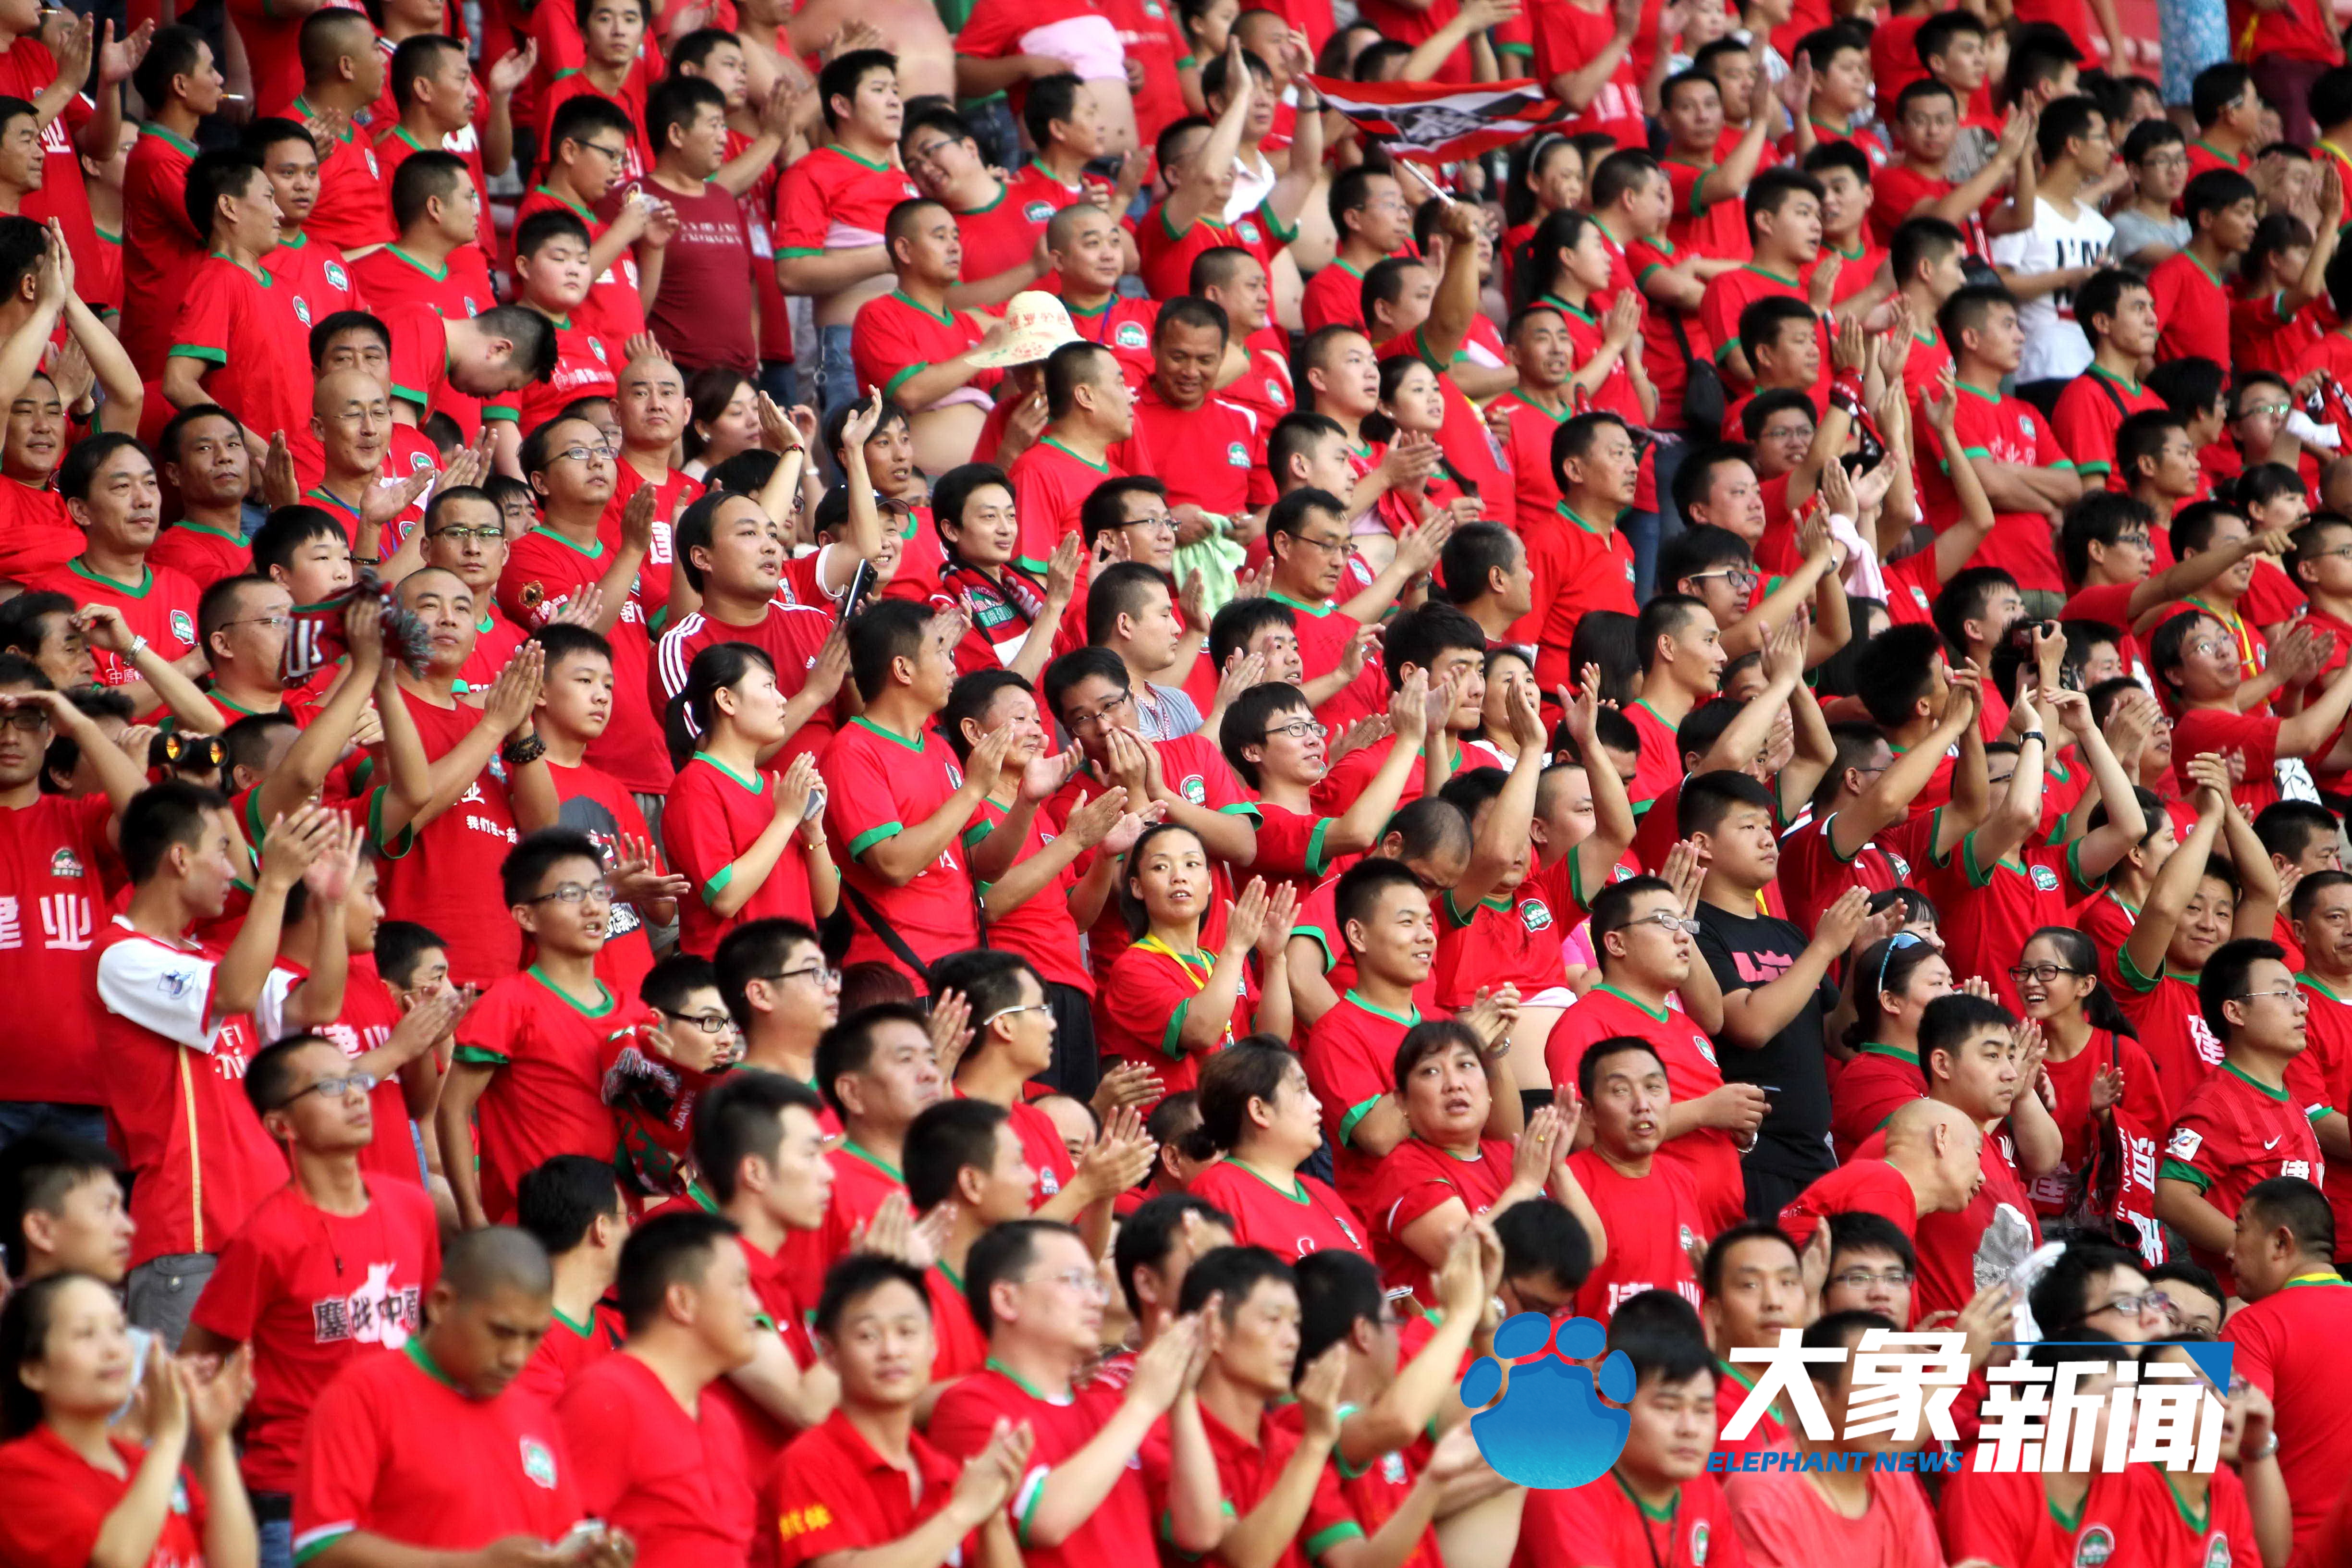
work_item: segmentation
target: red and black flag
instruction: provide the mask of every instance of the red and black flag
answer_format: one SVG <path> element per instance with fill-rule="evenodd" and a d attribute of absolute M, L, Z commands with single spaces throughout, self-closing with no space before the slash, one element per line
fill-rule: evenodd
<path fill-rule="evenodd" d="M 1309 75 L 1307 80 L 1329 106 L 1342 113 L 1366 135 L 1379 141 L 1392 157 L 1432 165 L 1459 162 L 1513 143 L 1570 117 L 1569 106 L 1547 94 L 1541 84 L 1530 79 L 1468 85 L 1434 82 L 1360 83 Z"/>

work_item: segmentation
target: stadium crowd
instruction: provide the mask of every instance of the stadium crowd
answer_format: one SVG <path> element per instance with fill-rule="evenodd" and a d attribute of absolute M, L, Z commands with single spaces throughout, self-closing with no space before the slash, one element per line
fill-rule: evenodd
<path fill-rule="evenodd" d="M 2352 872 L 2351 65 L 2326 0 L 371 0 L 0 5 L 0 1568 L 2340 1568 L 2352 1555 Z M 1517 1485 L 1502 1444 L 1585 1422 L 1624 1433 L 1608 1473 L 1575 1488 Z M 1974 1464 L 2035 1387 L 2052 1424 L 2021 1467 Z M 2179 1409 L 2206 1424 L 2202 1468 L 2168 1465 Z"/>

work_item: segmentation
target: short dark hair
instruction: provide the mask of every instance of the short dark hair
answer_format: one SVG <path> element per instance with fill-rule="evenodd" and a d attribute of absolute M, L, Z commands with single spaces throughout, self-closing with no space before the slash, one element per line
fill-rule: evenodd
<path fill-rule="evenodd" d="M 601 847 L 587 833 L 576 829 L 557 827 L 540 830 L 526 837 L 504 857 L 500 868 L 502 900 L 510 907 L 530 902 L 538 895 L 541 883 L 551 868 L 568 859 L 583 858 L 601 868 L 604 863 Z"/>
<path fill-rule="evenodd" d="M 1759 217 L 1778 214 L 1790 199 L 1801 194 L 1811 195 L 1818 204 L 1824 195 L 1820 180 L 1802 170 L 1786 165 L 1774 165 L 1759 171 L 1746 187 L 1744 205 L 1748 232 L 1752 241 L 1756 235 Z"/>
<path fill-rule="evenodd" d="M 733 1200 L 743 1159 L 755 1155 L 773 1160 L 782 1144 L 781 1119 L 785 1110 L 797 1107 L 816 1120 L 824 1109 L 816 1092 L 807 1085 L 768 1070 L 739 1068 L 722 1076 L 703 1096 L 694 1112 L 690 1139 L 695 1160 L 703 1180 L 722 1205 Z"/>
<path fill-rule="evenodd" d="M 1108 645 L 1115 635 L 1120 616 L 1141 614 L 1155 594 L 1165 595 L 1172 602 L 1175 595 L 1165 577 L 1154 567 L 1142 562 L 1118 562 L 1095 573 L 1089 582 L 1086 615 L 1087 643 L 1099 647 Z"/>
<path fill-rule="evenodd" d="M 2241 938 L 2223 942 L 2207 960 L 2198 983 L 2200 1012 L 2208 1026 L 2227 1045 L 2231 1031 L 2223 1010 L 2230 1002 L 2244 999 L 2253 964 L 2266 960 L 2285 963 L 2284 949 L 2270 940 Z"/>
<path fill-rule="evenodd" d="M 387 920 L 378 925 L 374 955 L 379 974 L 397 988 L 412 985 L 418 963 L 426 952 L 437 949 L 446 952 L 449 943 L 436 932 L 418 922 Z"/>
<path fill-rule="evenodd" d="M 1300 1305 L 1300 1341 L 1296 1367 L 1301 1372 L 1332 1345 L 1350 1337 L 1360 1321 L 1379 1324 L 1383 1313 L 1383 1281 L 1374 1264 L 1360 1254 L 1341 1248 L 1323 1248 L 1302 1255 L 1291 1267 Z M 1134 1215 L 1124 1224 L 1132 1226 Z"/>
<path fill-rule="evenodd" d="M 1213 1297 L 1221 1302 L 1220 1316 L 1228 1324 L 1250 1295 L 1263 1284 L 1276 1284 L 1297 1289 L 1292 1268 L 1279 1255 L 1263 1247 L 1238 1245 L 1213 1248 L 1195 1258 L 1185 1273 L 1177 1305 L 1180 1313 L 1200 1312 Z"/>
<path fill-rule="evenodd" d="M 1428 670 L 1447 652 L 1468 651 L 1484 656 L 1486 641 L 1483 628 L 1464 611 L 1446 604 L 1426 603 L 1393 616 L 1383 639 L 1382 664 L 1391 690 L 1402 688 L 1407 665 Z"/>
<path fill-rule="evenodd" d="M 2113 320 L 2127 289 L 2147 290 L 2147 280 L 2141 275 L 2109 266 L 2095 272 L 2074 291 L 2074 311 L 2078 323 L 2095 346 L 2107 335 L 2095 324 L 2095 318 L 2105 317 Z M 2048 125 L 2045 110 L 2044 128 Z"/>
<path fill-rule="evenodd" d="M 2215 123 L 2225 110 L 2254 85 L 2251 68 L 2244 63 L 2224 60 L 2200 70 L 2192 80 L 2190 105 L 2194 120 L 2200 130 Z"/>
<path fill-rule="evenodd" d="M 920 1214 L 954 1195 L 958 1177 L 965 1168 L 987 1168 L 994 1162 L 997 1130 L 1009 1121 L 1009 1111 L 992 1102 L 971 1098 L 949 1098 L 934 1102 L 917 1115 L 904 1138 L 902 1161 L 909 1203 Z"/>
<path fill-rule="evenodd" d="M 548 132 L 547 158 L 551 163 L 556 150 L 568 141 L 585 145 L 590 136 L 607 131 L 634 141 L 637 129 L 632 118 L 617 104 L 594 93 L 584 93 L 566 100 L 555 110 Z"/>
<path fill-rule="evenodd" d="M 1262 745 L 1273 719 L 1278 714 L 1297 710 L 1311 712 L 1311 706 L 1301 689 L 1284 681 L 1267 681 L 1244 690 L 1228 708 L 1220 732 L 1220 749 L 1229 767 L 1254 790 L 1261 786 L 1260 765 L 1246 756 L 1246 748 Z"/>
<path fill-rule="evenodd" d="M 1970 330 L 1980 330 L 1993 310 L 2006 304 L 2014 310 L 2017 300 L 2006 287 L 1997 284 L 1969 284 L 1955 291 L 1938 310 L 1937 326 L 1948 347 L 1957 354 L 1961 351 L 1963 334 Z"/>
<path fill-rule="evenodd" d="M 1409 889 L 1414 897 L 1423 897 L 1420 880 L 1402 862 L 1379 857 L 1370 857 L 1359 861 L 1339 877 L 1333 893 L 1335 932 L 1343 948 L 1348 946 L 1345 931 L 1349 923 L 1368 920 L 1384 895 L 1399 888 Z"/>
<path fill-rule="evenodd" d="M 621 1215 L 624 1198 L 611 1160 L 575 1154 L 558 1154 L 524 1173 L 516 1183 L 516 1224 L 540 1241 L 552 1258 L 566 1254 L 583 1242 L 595 1218 Z"/>
<path fill-rule="evenodd" d="M 883 1287 L 895 1282 L 910 1289 L 928 1318 L 933 1314 L 925 1275 L 898 1258 L 873 1253 L 857 1252 L 841 1257 L 827 1268 L 810 1324 L 814 1332 L 829 1340 L 835 1336 L 841 1319 L 853 1306 Z"/>
<path fill-rule="evenodd" d="M 885 599 L 868 604 L 846 626 L 852 676 L 860 697 L 869 702 L 887 688 L 891 667 L 898 658 L 919 658 L 934 610 L 927 604 Z"/>
<path fill-rule="evenodd" d="M 674 1285 L 698 1283 L 704 1276 L 719 1246 L 730 1243 L 739 1233 L 737 1226 L 722 1216 L 693 1208 L 655 1214 L 634 1226 L 622 1246 L 615 1285 L 616 1300 L 627 1331 L 634 1338 L 659 1319 L 668 1289 Z"/>
<path fill-rule="evenodd" d="M 1931 1058 L 1937 1054 L 1955 1054 L 1967 1039 L 1987 1028 L 2008 1030 L 2015 1028 L 2018 1019 L 1998 1002 L 1960 992 L 1953 992 L 1934 998 L 1923 1011 L 1918 1027 L 1917 1054 L 1923 1073 L 1932 1080 Z"/>
<path fill-rule="evenodd" d="M 131 74 L 131 83 L 151 113 L 160 109 L 172 96 L 173 79 L 194 72 L 207 44 L 201 30 L 182 23 L 158 27 L 151 37 L 146 53 Z"/>
<path fill-rule="evenodd" d="M 1797 1246 L 1775 1222 L 1768 1220 L 1749 1220 L 1733 1226 L 1717 1234 L 1708 1245 L 1700 1269 L 1702 1294 L 1710 1300 L 1722 1295 L 1724 1273 L 1731 1249 L 1747 1241 L 1762 1240 L 1776 1242 L 1789 1250 L 1792 1258 L 1798 1255 Z"/>
<path fill-rule="evenodd" d="M 836 96 L 853 100 L 866 76 L 877 70 L 896 71 L 897 58 L 886 50 L 869 48 L 851 51 L 835 58 L 823 68 L 817 81 L 820 106 L 828 130 L 838 131 L 840 118 L 834 107 L 833 100 Z"/>
<path fill-rule="evenodd" d="M 1027 96 L 1022 110 L 1023 125 L 1033 145 L 1042 151 L 1052 142 L 1050 128 L 1054 121 L 1073 120 L 1086 89 L 1076 73 L 1065 71 L 1030 80 L 1027 86 Z"/>
<path fill-rule="evenodd" d="M 1102 534 L 1128 525 L 1127 497 L 1137 494 L 1154 495 L 1165 502 L 1168 493 L 1166 484 L 1157 477 L 1146 474 L 1116 477 L 1096 485 L 1087 494 L 1080 507 L 1081 532 L 1089 546 Z"/>
<path fill-rule="evenodd" d="M 226 800 L 216 791 L 168 777 L 137 794 L 121 813 L 118 834 L 119 850 L 132 886 L 144 885 L 158 873 L 167 851 L 175 845 L 194 848 L 199 845 L 210 815 L 225 808 Z"/>
<path fill-rule="evenodd" d="M 1715 770 L 1687 778 L 1677 802 L 1677 832 L 1685 838 L 1699 832 L 1714 833 L 1734 808 L 1744 805 L 1762 808 L 1778 824 L 1777 805 L 1769 788 L 1748 774 L 1732 770 Z"/>
<path fill-rule="evenodd" d="M 820 940 L 816 931 L 802 922 L 785 917 L 772 917 L 739 924 L 721 938 L 711 955 L 717 984 L 730 1014 L 740 1029 L 750 1030 L 753 1021 L 748 998 L 748 984 L 754 980 L 765 980 L 777 973 L 787 952 L 798 945 L 818 946 Z"/>
<path fill-rule="evenodd" d="M 1892 1219 L 1866 1210 L 1827 1216 L 1832 1260 L 1842 1251 L 1882 1252 L 1897 1258 L 1906 1274 L 1916 1271 L 1916 1253 L 1911 1239 Z"/>
<path fill-rule="evenodd" d="M 872 1060 L 881 1025 L 892 1023 L 907 1024 L 927 1034 L 927 1015 L 914 1003 L 881 1002 L 851 1013 L 824 1031 L 813 1058 L 816 1089 L 837 1116 L 846 1117 L 847 1110 L 839 1095 L 836 1081 L 844 1074 L 863 1072 Z"/>
<path fill-rule="evenodd" d="M 2079 585 L 2086 580 L 2091 565 L 2090 546 L 2094 543 L 2113 547 L 2126 529 L 2152 531 L 2156 519 L 2149 506 L 2125 492 L 2100 488 L 2091 489 L 2065 510 L 2058 541 L 2062 560 L 2070 581 Z"/>
<path fill-rule="evenodd" d="M 1113 1266 L 1130 1314 L 1140 1319 L 1142 1307 L 1133 1279 L 1137 1268 L 1158 1268 L 1165 1263 L 1182 1232 L 1185 1215 L 1198 1215 L 1202 1221 L 1234 1228 L 1234 1218 L 1199 1196 L 1181 1192 L 1159 1194 L 1145 1201 L 1121 1221 L 1113 1247 Z"/>
<path fill-rule="evenodd" d="M 1580 1289 L 1594 1268 L 1591 1242 L 1583 1226 L 1559 1203 L 1530 1202 L 1513 1205 L 1494 1216 L 1494 1226 L 1504 1251 L 1504 1278 L 1507 1282 L 1543 1274 L 1571 1292 Z"/>
<path fill-rule="evenodd" d="M 1248 1104 L 1255 1100 L 1272 1100 L 1286 1073 L 1299 1060 L 1295 1054 L 1273 1037 L 1255 1034 L 1209 1056 L 1201 1069 L 1199 1089 L 1202 1135 L 1216 1151 L 1230 1152 L 1237 1147 L 1248 1125 Z"/>
<path fill-rule="evenodd" d="M 2241 1201 L 2240 1211 L 2265 1228 L 2276 1226 L 2288 1229 L 2304 1255 L 2332 1260 L 2336 1255 L 2334 1217 L 2330 1203 L 2320 1188 L 2306 1179 L 2280 1175 L 2258 1182 Z"/>
<path fill-rule="evenodd" d="M 118 432 L 102 432 L 81 438 L 69 448 L 56 472 L 55 481 L 58 492 L 64 500 L 86 501 L 100 468 L 119 453 L 127 450 L 147 457 L 147 448 L 132 436 Z"/>
<path fill-rule="evenodd" d="M 2194 236 L 2201 226 L 2199 219 L 2218 213 L 2240 202 L 2259 201 L 2259 193 L 2250 178 L 2233 168 L 2214 168 L 2197 174 L 2189 182 L 2181 198 L 2183 213 Z"/>
<path fill-rule="evenodd" d="M 726 111 L 725 90 L 705 77 L 680 74 L 674 69 L 654 87 L 647 98 L 646 113 L 647 140 L 657 156 L 667 148 L 667 134 L 673 127 L 688 132 L 702 110 L 712 108 Z"/>
<path fill-rule="evenodd" d="M 1898 287 L 1912 278 L 1922 265 L 1937 262 L 1955 249 L 1966 248 L 1967 239 L 1957 226 L 1935 216 L 1915 216 L 1896 226 L 1890 242 L 1890 258 L 1894 279 Z"/>
<path fill-rule="evenodd" d="M 1891 730 L 1914 717 L 1914 705 L 1932 689 L 1932 660 L 1941 653 L 1941 637 L 1932 626 L 1913 623 L 1890 626 L 1869 640 L 1857 658 L 1854 670 L 1857 693 L 1874 721 Z"/>
<path fill-rule="evenodd" d="M 2089 1292 L 2092 1279 L 2121 1268 L 2140 1269 L 2141 1258 L 2103 1237 L 2084 1236 L 2071 1239 L 2028 1293 L 2028 1308 L 2045 1338 L 2079 1328 L 2090 1310 Z"/>
<path fill-rule="evenodd" d="M 995 1283 L 1012 1279 L 1034 1263 L 1040 1239 L 1048 1235 L 1061 1235 L 1082 1240 L 1075 1227 L 1055 1221 L 1030 1218 L 989 1227 L 973 1244 L 967 1257 L 964 1285 L 966 1303 L 984 1335 L 996 1327 L 991 1298 Z"/>
<path fill-rule="evenodd" d="M 9 1278 L 22 1279 L 30 1260 L 30 1247 L 25 1237 L 24 1222 L 27 1214 L 58 1214 L 71 1191 L 101 1176 L 121 1184 L 123 1168 L 112 1152 L 104 1144 L 43 1129 L 17 1137 L 0 1154 L 0 1254 L 5 1254 Z"/>
<path fill-rule="evenodd" d="M 466 46 L 457 38 L 437 33 L 415 35 L 401 41 L 393 51 L 387 82 L 396 109 L 404 114 L 414 101 L 415 85 L 420 79 L 430 76 L 438 66 L 440 54 L 448 49 L 463 55 Z"/>
<path fill-rule="evenodd" d="M 1663 1060 L 1655 1046 L 1645 1038 L 1629 1034 L 1598 1038 L 1585 1047 L 1579 1058 L 1577 1068 L 1577 1081 L 1580 1094 L 1588 1100 L 1592 1097 L 1600 1062 L 1614 1055 L 1637 1052 L 1648 1055 L 1663 1068 Z"/>

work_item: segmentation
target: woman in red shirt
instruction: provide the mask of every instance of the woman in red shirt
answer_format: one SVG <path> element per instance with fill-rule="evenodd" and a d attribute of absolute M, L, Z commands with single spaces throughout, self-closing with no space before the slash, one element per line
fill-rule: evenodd
<path fill-rule="evenodd" d="M 1106 1068 L 1121 1059 L 1155 1067 L 1166 1095 L 1191 1089 L 1197 1085 L 1199 1059 L 1254 1030 L 1287 1038 L 1292 1026 L 1287 966 L 1284 961 L 1297 895 L 1287 882 L 1269 896 L 1265 879 L 1254 878 L 1228 910 L 1223 942 L 1213 954 L 1200 945 L 1215 887 L 1209 852 L 1189 827 L 1163 822 L 1148 828 L 1129 849 L 1123 873 L 1122 908 L 1136 942 L 1115 960 L 1097 995 L 1097 1038 Z M 1257 976 L 1251 973 L 1253 949 L 1259 958 Z"/>
<path fill-rule="evenodd" d="M 1394 354 L 1380 363 L 1380 402 L 1376 413 L 1363 420 L 1363 432 L 1377 463 L 1389 446 L 1404 435 L 1417 435 L 1434 442 L 1446 419 L 1444 390 L 1427 363 L 1412 355 Z M 1408 526 L 1419 526 L 1427 511 L 1446 510 L 1466 498 L 1475 503 L 1478 499 L 1471 485 L 1442 455 L 1434 470 L 1426 477 L 1389 490 L 1379 500 L 1376 515 L 1391 532 L 1400 534 Z"/>
<path fill-rule="evenodd" d="M 242 1350 L 207 1376 L 167 1354 L 159 1342 L 146 1341 L 144 1385 L 149 1444 L 144 1449 L 112 1434 L 110 1425 L 130 1396 L 139 1355 L 114 1290 L 93 1276 L 68 1272 L 37 1280 L 14 1295 L 0 1320 L 0 1412 L 9 1441 L 0 1448 L 0 1559 L 18 1568 L 86 1568 L 106 1538 L 109 1562 L 156 1568 L 256 1568 L 258 1537 L 230 1435 L 252 1389 L 249 1352 Z"/>

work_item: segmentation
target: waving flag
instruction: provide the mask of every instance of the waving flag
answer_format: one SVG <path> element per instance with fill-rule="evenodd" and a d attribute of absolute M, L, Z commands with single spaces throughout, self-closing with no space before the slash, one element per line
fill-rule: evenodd
<path fill-rule="evenodd" d="M 1570 117 L 1568 106 L 1546 94 L 1538 81 L 1523 79 L 1470 85 L 1428 82 L 1360 83 L 1309 75 L 1307 81 L 1330 107 L 1341 112 L 1364 133 L 1381 142 L 1392 157 L 1434 165 L 1461 161 L 1518 141 Z"/>

